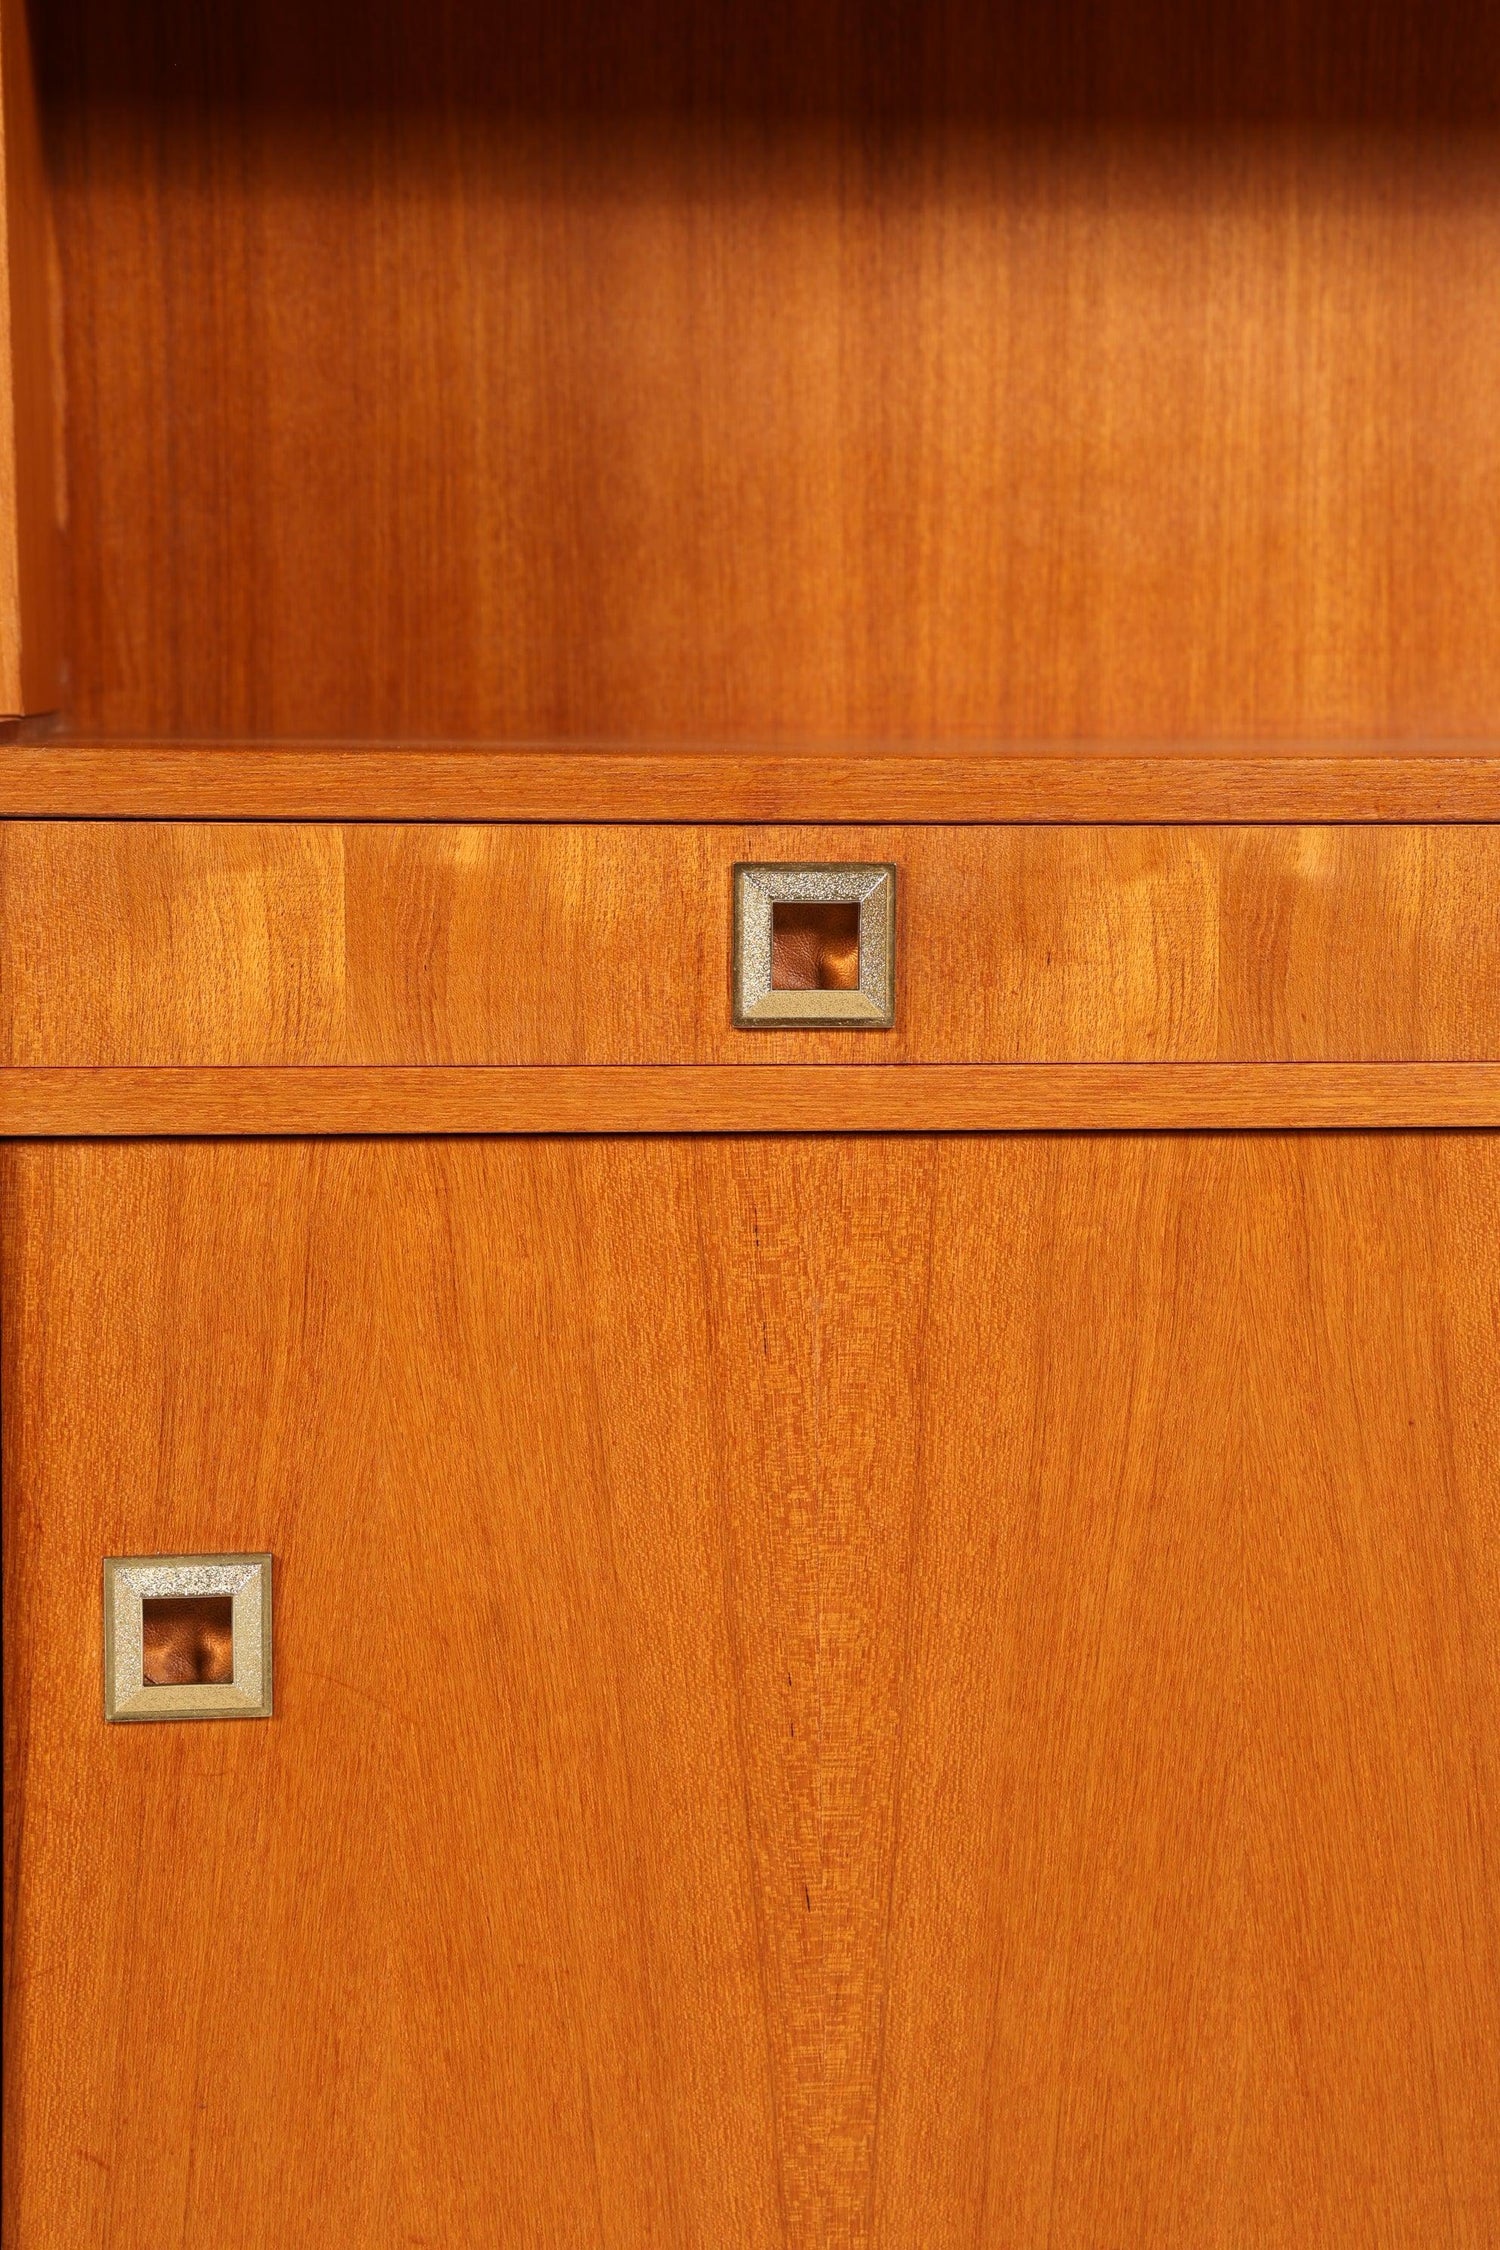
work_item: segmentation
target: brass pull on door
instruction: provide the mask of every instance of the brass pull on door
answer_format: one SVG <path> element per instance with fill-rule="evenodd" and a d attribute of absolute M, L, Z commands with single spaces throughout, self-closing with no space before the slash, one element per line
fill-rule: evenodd
<path fill-rule="evenodd" d="M 895 1017 L 895 865 L 862 863 L 805 864 L 739 863 L 734 867 L 734 1022 L 743 1029 L 776 1027 L 889 1029 Z"/>
<path fill-rule="evenodd" d="M 110 1721 L 272 1716 L 271 1556 L 251 1554 L 108 1558 L 104 1564 L 105 1717 Z"/>

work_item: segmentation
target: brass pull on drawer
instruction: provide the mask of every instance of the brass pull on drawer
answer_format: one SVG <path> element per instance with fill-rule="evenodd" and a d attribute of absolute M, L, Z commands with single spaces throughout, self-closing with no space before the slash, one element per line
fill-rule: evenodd
<path fill-rule="evenodd" d="M 737 863 L 733 871 L 734 931 L 734 1022 L 741 1028 L 787 1027 L 889 1029 L 894 1020 L 896 867 L 887 863 L 806 864 Z"/>

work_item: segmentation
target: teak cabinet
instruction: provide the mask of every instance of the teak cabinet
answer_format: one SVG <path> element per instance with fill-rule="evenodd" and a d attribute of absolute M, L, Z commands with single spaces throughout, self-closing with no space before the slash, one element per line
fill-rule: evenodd
<path fill-rule="evenodd" d="M 5 2250 L 432 2244 L 609 2250 L 1494 2250 L 1500 2190 L 1500 17 L 1448 0 L 1209 13 L 1161 0 L 785 6 L 354 0 L 3 0 L 6 340 L 0 392 L 0 1388 L 5 1492 Z M 850 866 L 895 904 L 891 1026 Z M 746 967 L 819 1007 L 792 1025 L 735 1022 Z M 760 886 L 766 924 L 735 942 L 737 868 L 835 871 Z"/>

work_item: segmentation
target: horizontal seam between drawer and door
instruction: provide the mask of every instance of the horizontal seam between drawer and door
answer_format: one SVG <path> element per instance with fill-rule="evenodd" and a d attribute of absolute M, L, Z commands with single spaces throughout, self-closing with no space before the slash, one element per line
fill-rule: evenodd
<path fill-rule="evenodd" d="M 0 1069 L 0 1135 L 10 1138 L 213 1136 L 608 1134 L 1403 1129 L 1500 1129 L 1500 1062 L 795 1064 L 14 1066 Z"/>

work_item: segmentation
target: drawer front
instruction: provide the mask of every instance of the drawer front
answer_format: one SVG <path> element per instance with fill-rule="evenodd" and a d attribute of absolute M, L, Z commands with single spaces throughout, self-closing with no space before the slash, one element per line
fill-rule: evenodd
<path fill-rule="evenodd" d="M 1483 1060 L 1500 1056 L 1500 831 L 1491 825 L 1352 827 L 495 825 L 15 822 L 4 828 L 4 1061 L 15 1065 L 290 1064 L 614 1064 L 832 1062 Z M 731 996 L 731 869 L 740 862 L 892 862 L 898 871 L 895 1019 L 891 1030 L 735 1028 Z"/>

